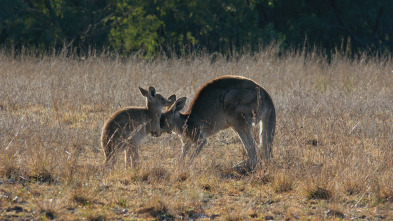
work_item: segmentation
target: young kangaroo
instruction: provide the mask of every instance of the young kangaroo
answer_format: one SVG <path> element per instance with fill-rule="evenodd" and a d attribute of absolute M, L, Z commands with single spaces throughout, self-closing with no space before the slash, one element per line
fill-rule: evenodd
<path fill-rule="evenodd" d="M 236 76 L 223 76 L 207 83 L 199 90 L 185 113 L 180 113 L 185 104 L 186 98 L 180 98 L 167 110 L 163 113 L 160 121 L 161 133 L 173 131 L 177 133 L 183 137 L 182 142 L 182 159 L 184 159 L 192 145 L 196 145 L 196 149 L 190 157 L 190 162 L 200 152 L 206 143 L 206 138 L 216 133 L 221 130 L 231 127 L 239 136 L 248 155 L 248 160 L 237 165 L 236 169 L 252 171 L 257 164 L 258 160 L 256 152 L 256 143 L 252 134 L 252 125 L 259 123 L 261 127 L 259 136 L 260 142 L 264 148 L 265 156 L 267 160 L 272 156 L 272 144 L 275 131 L 276 119 L 275 109 L 271 98 L 267 92 L 259 85 L 253 81 L 244 77 Z"/>
<path fill-rule="evenodd" d="M 104 151 L 107 167 L 110 162 L 112 162 L 112 168 L 116 161 L 116 153 L 121 150 L 126 150 L 126 155 L 125 164 L 132 167 L 138 164 L 139 159 L 138 150 L 138 145 L 143 138 L 150 133 L 154 136 L 160 136 L 160 119 L 162 112 L 162 107 L 171 105 L 176 99 L 175 94 L 168 98 L 169 100 L 165 99 L 162 95 L 157 93 L 154 87 L 149 87 L 148 91 L 139 87 L 141 94 L 146 97 L 146 107 L 125 107 L 112 114 L 105 123 L 102 130 L 101 140 L 101 144 Z M 130 163 L 126 162 L 130 159 Z"/>

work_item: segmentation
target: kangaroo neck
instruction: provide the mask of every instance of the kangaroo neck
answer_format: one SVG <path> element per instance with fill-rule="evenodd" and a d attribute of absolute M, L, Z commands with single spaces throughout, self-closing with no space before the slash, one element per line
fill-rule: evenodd
<path fill-rule="evenodd" d="M 154 119 L 159 119 L 162 113 L 162 112 L 161 108 L 157 108 L 156 106 L 149 103 L 147 105 L 147 109 L 151 118 Z"/>

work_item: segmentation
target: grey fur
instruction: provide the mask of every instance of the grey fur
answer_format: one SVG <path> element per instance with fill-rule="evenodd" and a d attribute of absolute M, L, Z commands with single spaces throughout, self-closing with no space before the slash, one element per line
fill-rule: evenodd
<path fill-rule="evenodd" d="M 161 133 L 173 131 L 181 135 L 183 144 L 181 158 L 184 159 L 189 151 L 192 145 L 196 145 L 196 149 L 190 157 L 190 162 L 201 151 L 206 143 L 206 138 L 216 133 L 221 130 L 231 127 L 239 136 L 248 155 L 248 160 L 237 165 L 237 168 L 245 168 L 252 171 L 258 163 L 256 144 L 255 140 L 252 135 L 252 126 L 262 122 L 263 125 L 260 144 L 264 149 L 264 154 L 267 161 L 272 155 L 272 146 L 276 122 L 276 115 L 274 106 L 271 98 L 267 91 L 253 81 L 247 78 L 238 76 L 223 76 L 206 84 L 199 90 L 185 113 L 180 112 L 184 106 L 186 101 L 185 97 L 178 99 L 168 110 L 163 113 L 160 121 Z"/>

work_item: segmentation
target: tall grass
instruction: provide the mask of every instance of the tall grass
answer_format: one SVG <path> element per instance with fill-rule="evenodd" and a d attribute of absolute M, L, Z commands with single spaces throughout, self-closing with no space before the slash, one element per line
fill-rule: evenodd
<path fill-rule="evenodd" d="M 66 54 L 33 56 L 26 52 L 17 56 L 4 52 L 0 52 L 0 184 L 0 203 L 6 208 L 18 203 L 10 199 L 16 196 L 24 197 L 24 216 L 39 216 L 67 218 L 153 217 L 167 219 L 219 217 L 225 219 L 267 218 L 271 216 L 277 219 L 317 216 L 325 219 L 330 210 L 337 211 L 348 219 L 365 216 L 371 219 L 380 216 L 392 218 L 393 184 L 393 60 L 364 56 L 350 59 L 338 52 L 329 59 L 317 52 L 307 54 L 292 52 L 279 56 L 275 48 L 268 48 L 254 55 L 242 55 L 232 59 L 219 55 L 198 54 L 170 59 L 163 56 L 148 62 L 135 57 L 123 58 L 93 52 L 86 58 L 75 58 Z M 245 157 L 241 142 L 231 130 L 223 131 L 209 139 L 206 147 L 191 166 L 179 168 L 176 161 L 180 151 L 180 140 L 175 136 L 166 134 L 158 138 L 147 137 L 141 146 L 141 166 L 139 170 L 125 171 L 121 164 L 110 172 L 103 168 L 104 157 L 99 140 L 102 125 L 106 118 L 120 107 L 145 105 L 144 97 L 139 94 L 138 87 L 154 86 L 163 95 L 187 96 L 189 102 L 204 83 L 221 75 L 243 75 L 261 84 L 270 94 L 276 107 L 277 117 L 277 131 L 274 142 L 274 160 L 248 176 L 238 177 L 230 168 Z M 48 198 L 55 200 L 57 204 L 46 203 L 44 207 L 37 206 L 36 199 L 48 202 Z M 8 216 L 9 210 L 0 211 L 0 217 Z M 3 191 L 14 195 L 7 198 Z M 25 194 L 22 189 L 31 186 Z"/>

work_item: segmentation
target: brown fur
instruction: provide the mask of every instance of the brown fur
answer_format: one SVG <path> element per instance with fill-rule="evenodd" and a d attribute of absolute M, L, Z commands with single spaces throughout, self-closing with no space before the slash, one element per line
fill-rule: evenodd
<path fill-rule="evenodd" d="M 130 166 L 137 164 L 139 160 L 138 150 L 138 146 L 141 140 L 150 133 L 155 136 L 159 136 L 160 134 L 159 122 L 162 111 L 162 107 L 171 105 L 175 99 L 174 94 L 167 100 L 161 95 L 155 92 L 154 88 L 150 86 L 149 91 L 140 88 L 142 95 L 146 97 L 146 107 L 129 107 L 123 108 L 117 111 L 110 116 L 105 123 L 102 130 L 101 141 L 101 145 L 104 151 L 107 165 L 112 161 L 112 167 L 116 160 L 116 153 L 122 150 L 126 150 L 126 159 L 131 161 L 129 164 L 125 163 Z"/>
<path fill-rule="evenodd" d="M 252 125 L 262 121 L 263 125 L 263 130 L 260 135 L 264 149 L 266 160 L 272 156 L 272 144 L 275 131 L 276 118 L 274 105 L 268 92 L 255 82 L 247 78 L 238 76 L 224 76 L 213 80 L 201 87 L 192 101 L 187 111 L 184 114 L 179 112 L 184 106 L 186 98 L 181 98 L 174 103 L 161 117 L 161 132 L 175 131 L 184 137 L 186 141 L 182 151 L 182 157 L 185 157 L 192 144 L 197 145 L 195 152 L 191 156 L 191 161 L 201 151 L 206 142 L 206 138 L 216 133 L 221 130 L 231 127 L 240 136 L 248 155 L 248 161 L 241 164 L 253 170 L 257 163 L 256 144 L 251 132 Z"/>

